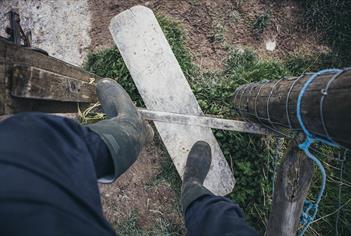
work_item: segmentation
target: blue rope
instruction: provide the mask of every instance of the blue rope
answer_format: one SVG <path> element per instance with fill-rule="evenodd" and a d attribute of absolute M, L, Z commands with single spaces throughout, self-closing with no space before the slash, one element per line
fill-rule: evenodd
<path fill-rule="evenodd" d="M 318 209 L 319 203 L 323 195 L 325 190 L 326 180 L 326 173 L 324 168 L 320 161 L 311 153 L 310 154 L 309 148 L 314 142 L 318 141 L 323 143 L 329 145 L 336 147 L 339 146 L 328 136 L 326 140 L 319 137 L 315 136 L 311 133 L 308 130 L 304 124 L 302 117 L 301 111 L 301 107 L 302 99 L 306 91 L 311 83 L 319 76 L 324 74 L 333 73 L 339 73 L 343 70 L 337 69 L 325 69 L 313 74 L 305 83 L 302 88 L 299 94 L 297 102 L 297 118 L 300 126 L 304 133 L 306 138 L 304 142 L 298 145 L 298 146 L 307 156 L 309 158 L 317 165 L 320 171 L 322 177 L 322 181 L 319 193 L 316 198 L 315 204 L 307 200 L 304 201 L 304 206 L 300 221 L 303 226 L 302 230 L 297 234 L 302 236 L 306 231 L 310 225 L 313 221 L 317 213 Z"/>

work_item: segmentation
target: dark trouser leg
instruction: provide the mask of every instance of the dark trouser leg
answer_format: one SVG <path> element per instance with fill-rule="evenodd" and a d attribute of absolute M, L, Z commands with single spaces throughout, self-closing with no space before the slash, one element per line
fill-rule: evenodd
<path fill-rule="evenodd" d="M 255 230 L 246 223 L 244 217 L 243 213 L 239 206 L 228 199 L 227 198 L 213 195 L 203 195 L 190 204 L 185 213 L 185 222 L 187 230 L 187 235 L 191 236 L 202 235 L 200 236 L 211 235 L 235 235 L 239 236 L 254 235 L 258 235 Z"/>
<path fill-rule="evenodd" d="M 114 235 L 113 230 L 103 216 L 97 182 L 97 178 L 109 175 L 113 169 L 107 148 L 98 135 L 70 119 L 37 113 L 23 113 L 14 116 L 0 123 L 0 177 L 1 181 L 0 194 L 0 235 Z"/>
<path fill-rule="evenodd" d="M 183 178 L 181 197 L 181 203 L 188 235 L 192 236 L 217 235 L 257 235 L 254 229 L 248 226 L 245 221 L 241 210 L 238 205 L 234 204 L 229 200 L 223 197 L 216 196 L 203 186 L 204 181 L 209 171 L 212 158 L 210 145 L 203 141 L 197 141 L 192 147 L 189 153 L 185 167 Z"/>

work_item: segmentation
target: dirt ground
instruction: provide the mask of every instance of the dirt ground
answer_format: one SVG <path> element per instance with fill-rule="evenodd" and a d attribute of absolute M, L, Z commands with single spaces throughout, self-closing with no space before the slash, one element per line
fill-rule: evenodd
<path fill-rule="evenodd" d="M 111 224 L 115 227 L 126 222 L 134 213 L 137 217 L 138 228 L 139 227 L 146 231 L 150 231 L 154 229 L 157 222 L 163 221 L 169 224 L 183 226 L 181 215 L 179 209 L 179 200 L 175 191 L 169 183 L 163 179 L 158 177 L 161 167 L 161 163 L 167 156 L 156 143 L 151 143 L 144 148 L 138 159 L 130 169 L 120 177 L 119 177 L 115 183 L 106 185 L 100 185 L 101 197 L 105 215 Z"/>
<path fill-rule="evenodd" d="M 228 45 L 240 48 L 245 47 L 251 47 L 261 56 L 267 58 L 280 58 L 294 52 L 306 54 L 329 50 L 317 41 L 321 36 L 302 28 L 301 19 L 303 12 L 294 0 L 277 1 L 273 0 L 166 0 L 126 0 L 122 1 L 110 0 L 82 0 L 76 1 L 64 0 L 60 1 L 42 0 L 38 1 L 30 0 L 14 0 L 12 1 L 0 1 L 0 35 L 6 38 L 5 28 L 8 24 L 6 13 L 11 9 L 17 9 L 21 16 L 21 24 L 25 31 L 32 30 L 33 45 L 49 52 L 49 54 L 57 58 L 80 66 L 89 51 L 94 51 L 113 46 L 112 38 L 108 29 L 109 20 L 117 14 L 135 5 L 144 5 L 152 9 L 155 13 L 167 16 L 181 24 L 185 30 L 187 45 L 191 50 L 195 60 L 202 70 L 213 70 L 220 69 L 228 51 L 226 49 Z M 258 24 L 258 29 L 253 29 L 254 22 L 267 16 L 269 22 Z"/>
<path fill-rule="evenodd" d="M 112 46 L 113 42 L 107 27 L 111 18 L 122 11 L 127 9 L 135 5 L 144 5 L 152 9 L 155 13 L 165 15 L 178 22 L 182 25 L 186 32 L 187 45 L 191 50 L 195 60 L 202 70 L 215 70 L 221 68 L 227 52 L 226 47 L 230 45 L 240 48 L 245 47 L 254 48 L 257 53 L 262 57 L 267 58 L 273 57 L 278 58 L 284 57 L 288 54 L 297 52 L 307 54 L 318 51 L 329 50 L 318 42 L 319 35 L 314 35 L 301 27 L 301 19 L 303 12 L 294 1 L 272 1 L 248 0 L 244 1 L 240 0 L 182 0 L 178 1 L 168 0 L 153 0 L 149 1 L 141 0 L 116 1 L 112 0 L 103 0 L 101 1 L 90 1 L 91 17 L 92 21 L 91 34 L 91 49 L 96 50 Z M 270 15 L 269 24 L 259 36 L 252 29 L 252 25 L 256 18 L 265 15 Z M 267 50 L 267 46 L 270 42 L 276 45 L 273 51 Z"/>

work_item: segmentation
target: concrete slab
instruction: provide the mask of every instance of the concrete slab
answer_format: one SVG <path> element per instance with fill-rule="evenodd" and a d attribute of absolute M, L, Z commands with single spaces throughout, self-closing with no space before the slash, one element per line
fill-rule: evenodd
<path fill-rule="evenodd" d="M 150 9 L 142 6 L 136 6 L 119 14 L 112 19 L 109 28 L 115 42 L 120 52 L 143 99 L 145 104 L 148 109 L 157 111 L 193 115 L 204 115 L 167 41 L 153 13 Z M 219 195 L 224 195 L 231 192 L 235 182 L 234 177 L 226 161 L 217 141 L 210 128 L 203 127 L 159 122 L 154 123 L 181 177 L 183 174 L 187 156 L 192 146 L 196 141 L 201 140 L 208 142 L 211 146 L 212 150 L 212 162 L 210 171 L 205 181 L 204 185 L 211 191 Z"/>

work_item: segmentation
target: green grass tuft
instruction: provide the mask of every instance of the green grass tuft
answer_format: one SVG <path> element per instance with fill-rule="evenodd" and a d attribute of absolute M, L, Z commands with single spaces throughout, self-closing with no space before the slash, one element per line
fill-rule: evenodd
<path fill-rule="evenodd" d="M 153 228 L 149 230 L 144 230 L 138 223 L 138 216 L 136 212 L 132 211 L 128 218 L 124 221 L 114 226 L 115 231 L 119 234 L 117 235 L 127 236 L 131 235 L 136 236 L 151 236 L 155 235 L 168 236 L 179 236 L 184 235 L 183 228 L 178 226 L 166 219 L 158 218 L 157 219 Z"/>
<path fill-rule="evenodd" d="M 114 228 L 119 235 L 131 235 L 140 236 L 145 235 L 144 231 L 138 224 L 137 220 L 137 216 L 136 212 L 132 211 L 128 218 L 124 221 L 114 227 Z"/>
<path fill-rule="evenodd" d="M 252 31 L 254 35 L 256 38 L 260 38 L 261 35 L 270 23 L 271 19 L 271 14 L 268 12 L 266 12 L 262 14 L 257 16 L 255 20 L 252 23 Z"/>
<path fill-rule="evenodd" d="M 343 67 L 350 66 L 351 62 L 351 1 L 347 0 L 307 0 L 297 0 L 305 11 L 304 14 L 305 18 L 304 21 L 305 26 L 319 33 L 323 33 L 323 41 L 329 44 L 332 49 L 332 54 L 331 54 L 334 66 L 339 67 Z"/>

